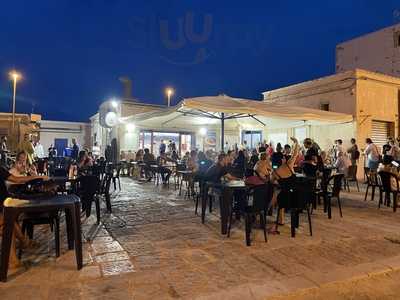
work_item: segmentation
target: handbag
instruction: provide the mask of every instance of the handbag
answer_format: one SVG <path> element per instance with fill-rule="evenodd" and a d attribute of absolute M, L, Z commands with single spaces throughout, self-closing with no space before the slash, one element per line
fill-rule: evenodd
<path fill-rule="evenodd" d="M 260 185 L 264 185 L 265 184 L 265 180 L 264 182 L 260 177 L 256 176 L 252 175 L 254 176 L 247 177 L 245 180 L 245 184 L 248 185 L 256 186 Z"/>

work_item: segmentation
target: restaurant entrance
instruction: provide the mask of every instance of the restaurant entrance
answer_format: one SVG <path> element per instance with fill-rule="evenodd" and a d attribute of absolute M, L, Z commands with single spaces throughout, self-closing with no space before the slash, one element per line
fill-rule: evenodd
<path fill-rule="evenodd" d="M 181 157 L 185 152 L 190 151 L 195 148 L 195 138 L 194 133 L 167 132 L 155 131 L 141 130 L 139 138 L 139 146 L 141 149 L 148 148 L 155 156 L 159 155 L 160 146 L 162 142 L 166 145 L 166 153 L 171 152 L 174 144 L 176 150 Z"/>

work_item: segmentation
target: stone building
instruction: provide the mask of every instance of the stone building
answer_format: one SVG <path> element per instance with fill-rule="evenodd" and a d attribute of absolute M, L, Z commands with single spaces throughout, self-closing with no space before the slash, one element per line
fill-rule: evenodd
<path fill-rule="evenodd" d="M 375 32 L 364 35 L 337 45 L 336 50 L 336 72 L 338 73 L 351 70 L 358 68 L 364 69 L 397 77 L 400 77 L 400 23 L 380 30 Z"/>
<path fill-rule="evenodd" d="M 365 138 L 369 137 L 381 147 L 386 141 L 388 136 L 395 137 L 399 136 L 400 86 L 400 78 L 395 77 L 372 72 L 360 69 L 356 69 L 309 81 L 274 90 L 263 92 L 264 100 L 271 103 L 276 103 L 276 102 L 290 106 L 291 105 L 300 106 L 324 110 L 349 114 L 353 115 L 354 119 L 352 127 L 347 130 L 340 129 L 336 132 L 330 132 L 329 137 L 343 138 L 348 145 L 350 138 L 354 137 L 358 140 L 360 148 L 364 148 L 364 144 Z M 332 139 L 327 143 L 323 143 L 326 148 L 330 143 L 334 143 Z M 307 132 L 307 136 L 312 136 L 316 133 Z"/>

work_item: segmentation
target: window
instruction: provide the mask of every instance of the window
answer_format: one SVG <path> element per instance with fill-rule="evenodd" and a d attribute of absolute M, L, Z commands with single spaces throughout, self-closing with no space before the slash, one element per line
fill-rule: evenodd
<path fill-rule="evenodd" d="M 329 103 L 321 103 L 320 108 L 321 106 L 321 110 L 328 111 L 329 111 Z"/>
<path fill-rule="evenodd" d="M 306 139 L 307 137 L 307 131 L 306 127 L 298 127 L 294 129 L 294 133 L 295 137 L 300 143 Z"/>
<path fill-rule="evenodd" d="M 394 46 L 395 48 L 399 48 L 400 46 L 400 31 L 398 31 L 394 33 Z"/>
<path fill-rule="evenodd" d="M 271 143 L 272 143 L 274 147 L 278 144 L 276 143 L 281 143 L 282 146 L 286 144 L 288 141 L 287 133 L 272 133 L 270 134 L 269 135 L 269 139 Z"/>

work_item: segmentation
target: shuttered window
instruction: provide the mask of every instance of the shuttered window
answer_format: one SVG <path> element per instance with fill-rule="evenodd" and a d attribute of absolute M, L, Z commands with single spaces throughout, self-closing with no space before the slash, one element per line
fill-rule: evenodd
<path fill-rule="evenodd" d="M 388 122 L 378 121 L 373 120 L 372 122 L 372 126 L 371 139 L 381 150 L 383 145 L 387 143 L 388 137 L 390 137 L 390 127 L 392 123 Z"/>

